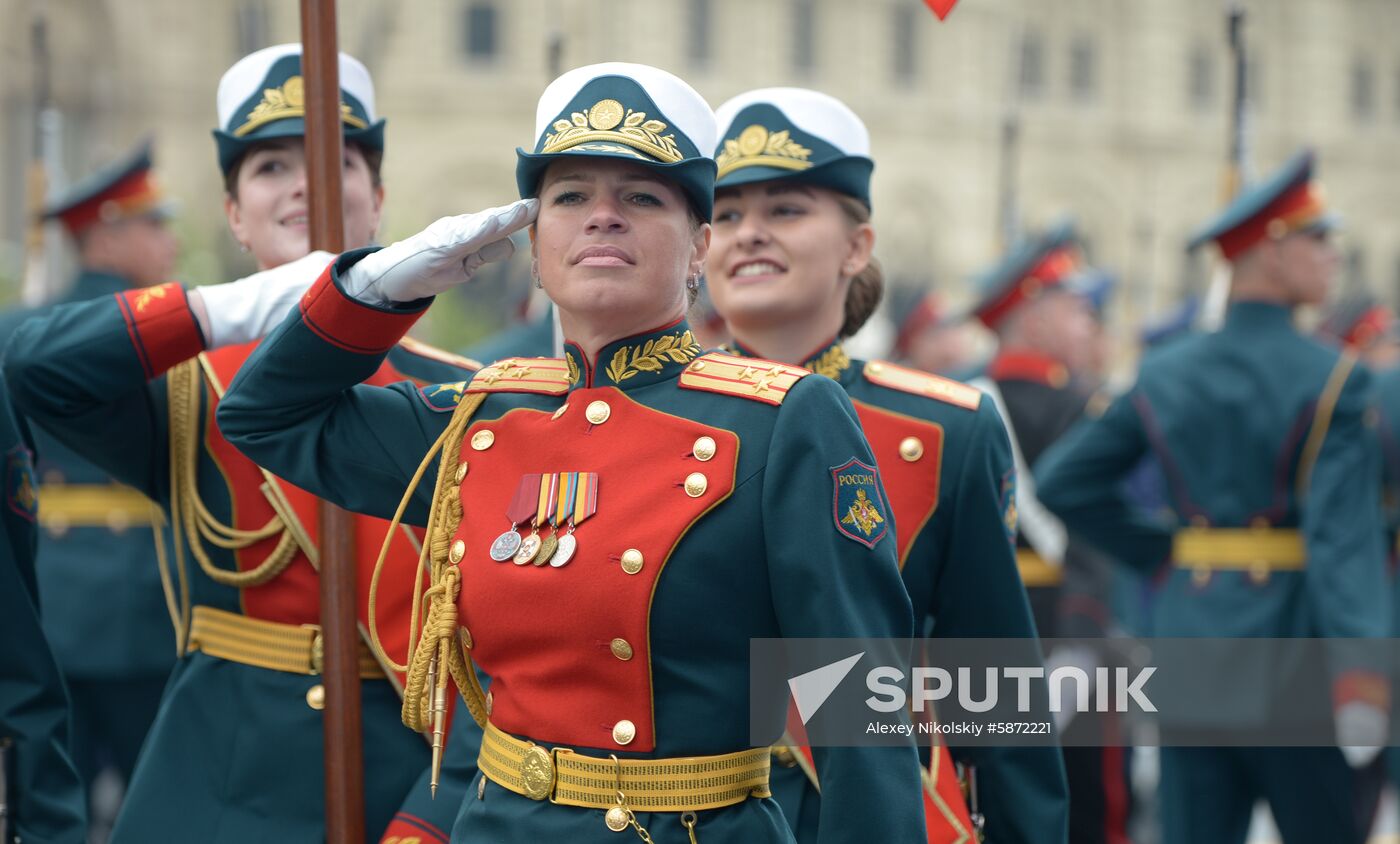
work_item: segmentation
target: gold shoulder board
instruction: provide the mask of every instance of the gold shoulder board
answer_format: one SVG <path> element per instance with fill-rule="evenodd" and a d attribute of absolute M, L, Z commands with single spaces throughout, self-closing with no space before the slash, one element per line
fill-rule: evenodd
<path fill-rule="evenodd" d="M 406 351 L 420 357 L 459 367 L 469 371 L 475 372 L 481 369 L 483 364 L 476 360 L 455 354 L 406 336 L 400 339 L 398 345 Z"/>
<path fill-rule="evenodd" d="M 973 386 L 940 376 L 882 361 L 871 361 L 865 365 L 863 373 L 867 380 L 880 386 L 912 394 L 925 396 L 971 410 L 976 410 L 980 404 L 982 392 Z"/>
<path fill-rule="evenodd" d="M 560 358 L 506 358 L 487 365 L 479 370 L 472 379 L 467 389 L 467 393 L 494 392 L 509 392 L 559 395 L 568 391 L 571 384 L 566 360 Z"/>
<path fill-rule="evenodd" d="M 761 359 L 742 357 L 716 352 L 704 355 L 689 364 L 679 378 L 680 387 L 745 397 L 780 406 L 788 391 L 798 380 L 813 373 L 803 368 Z"/>

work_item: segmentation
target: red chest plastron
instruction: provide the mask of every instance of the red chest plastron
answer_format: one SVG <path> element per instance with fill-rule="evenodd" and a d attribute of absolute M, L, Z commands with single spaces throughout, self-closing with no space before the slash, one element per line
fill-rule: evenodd
<path fill-rule="evenodd" d="M 733 492 L 739 442 L 737 435 L 639 405 L 614 386 L 574 390 L 560 413 L 515 409 L 496 420 L 474 422 L 464 436 L 460 459 L 469 465 L 461 486 L 464 515 L 455 538 L 464 541 L 460 622 L 470 630 L 475 662 L 491 677 L 491 721 L 503 730 L 553 744 L 646 752 L 656 748 L 649 643 L 651 604 L 658 579 L 688 528 Z M 489 553 L 494 539 L 511 525 L 506 513 L 524 474 L 574 471 L 598 473 L 597 512 L 575 530 L 577 551 L 564 567 L 493 561 Z"/>
<path fill-rule="evenodd" d="M 895 516 L 897 549 L 902 569 L 914 541 L 932 516 L 937 507 L 940 490 L 944 431 L 941 425 L 881 408 L 859 401 L 854 402 L 863 430 L 875 456 L 891 508 Z"/>
<path fill-rule="evenodd" d="M 217 397 L 205 383 L 207 408 L 202 436 L 205 449 L 219 467 L 227 484 L 231 510 L 229 523 L 242 531 L 262 528 L 276 514 L 261 488 L 268 480 L 259 468 L 234 448 L 219 432 L 215 418 Z M 390 657 L 401 662 L 406 660 L 413 574 L 416 570 L 421 529 L 396 529 L 377 599 L 377 625 L 383 646 Z M 263 585 L 242 590 L 243 612 L 251 617 L 291 624 L 319 624 L 319 576 L 301 551 L 280 575 Z M 358 616 L 361 625 L 368 625 L 368 597 L 373 568 L 390 523 L 370 516 L 354 515 L 357 576 Z M 319 545 L 319 498 L 279 478 L 277 482 L 313 545 Z M 257 344 L 249 344 L 209 352 L 205 355 L 222 388 L 226 388 Z M 258 566 L 275 548 L 281 533 L 234 553 L 240 572 Z M 382 386 L 410 379 L 386 362 L 365 384 Z"/>

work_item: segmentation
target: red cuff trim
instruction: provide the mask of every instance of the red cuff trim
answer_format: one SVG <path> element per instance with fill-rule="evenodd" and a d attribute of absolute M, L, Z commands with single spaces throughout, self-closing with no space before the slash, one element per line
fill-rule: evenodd
<path fill-rule="evenodd" d="M 116 294 L 117 305 L 125 322 L 133 345 L 147 378 L 157 377 L 175 365 L 193 357 L 204 349 L 204 340 L 188 304 L 185 290 L 178 283 L 168 283 L 156 287 L 133 289 Z"/>
<path fill-rule="evenodd" d="M 429 822 L 400 811 L 393 819 L 385 830 L 379 844 L 405 844 L 418 841 L 429 842 L 437 842 L 437 844 L 449 844 L 449 839 L 447 835 Z"/>
<path fill-rule="evenodd" d="M 300 304 L 303 321 L 318 337 L 344 350 L 362 354 L 381 354 L 392 348 L 425 311 L 405 312 L 385 311 L 351 299 L 336 286 L 333 279 L 334 262 L 324 272 L 303 297 Z"/>
<path fill-rule="evenodd" d="M 1362 702 L 1383 710 L 1388 711 L 1390 707 L 1389 687 L 1385 677 L 1379 674 L 1362 671 L 1350 671 L 1339 675 L 1334 681 L 1332 690 L 1334 706 L 1338 708 L 1350 702 Z"/>

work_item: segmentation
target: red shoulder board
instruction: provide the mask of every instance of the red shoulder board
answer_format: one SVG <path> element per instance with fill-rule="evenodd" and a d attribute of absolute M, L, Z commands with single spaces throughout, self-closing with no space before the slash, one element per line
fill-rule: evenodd
<path fill-rule="evenodd" d="M 509 392 L 560 395 L 568 391 L 571 381 L 567 361 L 562 358 L 506 358 L 490 364 L 480 369 L 472 379 L 467 388 L 468 393 L 493 392 Z"/>
<path fill-rule="evenodd" d="M 689 364 L 680 376 L 679 383 L 684 388 L 734 395 L 777 405 L 781 404 L 787 393 L 798 380 L 813 373 L 803 368 L 761 359 L 743 357 L 714 352 L 702 356 Z"/>
<path fill-rule="evenodd" d="M 864 366 L 863 374 L 866 379 L 877 385 L 907 393 L 925 396 L 971 410 L 978 409 L 983 393 L 978 389 L 970 385 L 940 376 L 904 367 L 884 361 L 871 361 Z"/>
<path fill-rule="evenodd" d="M 399 340 L 398 345 L 406 351 L 419 357 L 433 360 L 474 372 L 479 371 L 484 366 L 480 362 L 436 347 L 406 336 Z"/>

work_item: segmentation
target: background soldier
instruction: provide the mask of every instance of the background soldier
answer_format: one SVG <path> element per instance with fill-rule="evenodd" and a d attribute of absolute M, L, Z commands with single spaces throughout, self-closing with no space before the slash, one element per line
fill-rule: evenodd
<path fill-rule="evenodd" d="M 1074 376 L 1088 366 L 1100 333 L 1089 301 L 1069 284 L 1084 273 L 1074 226 L 1063 220 L 1039 235 L 1027 238 L 975 281 L 980 297 L 972 312 L 997 335 L 999 346 L 984 376 L 973 382 L 987 391 L 999 407 L 1011 439 L 1016 466 L 1017 562 L 1030 602 L 1041 637 L 1101 637 L 1108 631 L 1110 615 L 1108 597 L 1111 587 L 1107 562 L 1085 546 L 1068 542 L 1063 525 L 1039 503 L 1029 466 L 1084 415 L 1091 394 Z M 1066 746 L 1063 751 L 1070 792 L 1069 840 L 1081 844 L 1125 844 L 1130 800 L 1127 751 L 1115 740 L 1110 747 Z M 1048 655 L 1048 665 L 1092 663 L 1097 657 L 1080 649 L 1061 649 Z M 1058 724 L 1063 731 L 1070 723 L 1064 718 Z"/>
<path fill-rule="evenodd" d="M 36 565 L 44 629 L 65 676 L 72 699 L 74 759 L 89 791 L 98 772 L 111 765 L 125 784 L 130 778 L 140 746 L 155 716 L 161 693 L 175 659 L 175 644 L 155 556 L 163 551 L 163 539 L 151 533 L 160 516 L 151 501 L 36 428 L 43 533 Z M 152 145 L 148 140 L 117 162 L 52 200 L 43 215 L 60 222 L 76 244 L 81 271 L 70 289 L 56 302 L 40 308 L 13 311 L 0 318 L 0 342 L 7 341 L 20 322 L 57 306 L 166 282 L 174 271 L 178 245 L 167 224 L 170 206 L 153 176 Z M 94 825 L 110 824 L 116 807 L 105 805 L 94 810 Z"/>
<path fill-rule="evenodd" d="M 1300 335 L 1291 323 L 1295 307 L 1323 301 L 1339 261 L 1328 239 L 1333 224 L 1312 181 L 1313 156 L 1302 152 L 1266 181 L 1243 193 L 1193 239 L 1193 247 L 1214 241 L 1233 268 L 1231 303 L 1221 331 L 1182 337 L 1146 359 L 1134 389 L 1113 402 L 1100 419 L 1073 432 L 1046 454 L 1037 477 L 1042 499 L 1071 529 L 1119 559 L 1157 576 L 1160 584 L 1153 606 L 1153 632 L 1160 637 L 1384 637 L 1391 631 L 1378 510 L 1379 462 L 1374 437 L 1363 422 L 1370 376 L 1353 360 Z M 1337 665 L 1331 691 L 1341 752 L 1334 748 L 1163 747 L 1161 801 L 1166 844 L 1244 842 L 1255 799 L 1268 800 L 1285 842 L 1361 842 L 1370 813 L 1357 813 L 1358 777 L 1348 765 L 1364 766 L 1384 742 L 1389 701 L 1386 680 L 1358 663 Z M 1175 526 L 1147 518 L 1124 501 L 1121 480 L 1149 451 L 1162 461 Z M 1263 718 L 1274 708 L 1296 709 L 1301 702 L 1264 700 L 1247 716 Z"/>

